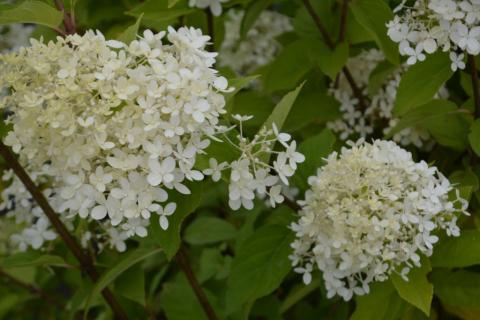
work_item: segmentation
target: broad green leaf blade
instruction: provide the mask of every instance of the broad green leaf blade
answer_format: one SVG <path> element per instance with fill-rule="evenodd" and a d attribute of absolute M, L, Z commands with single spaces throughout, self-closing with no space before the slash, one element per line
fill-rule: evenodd
<path fill-rule="evenodd" d="M 393 110 L 394 114 L 399 116 L 404 114 L 416 107 L 426 103 L 433 98 L 443 84 L 452 76 L 453 72 L 451 69 L 449 57 L 443 53 L 437 53 L 431 55 L 424 61 L 411 66 L 402 77 L 400 84 L 397 91 L 396 102 Z"/>
<path fill-rule="evenodd" d="M 224 220 L 214 217 L 200 217 L 194 221 L 185 229 L 184 240 L 188 243 L 193 245 L 197 245 L 210 244 L 227 240 L 234 238 L 236 234 L 236 230 L 234 226 L 228 222 Z"/>
<path fill-rule="evenodd" d="M 431 269 L 430 262 L 426 259 L 422 259 L 422 266 L 419 268 L 413 268 L 408 275 L 409 281 L 406 281 L 397 274 L 392 274 L 392 282 L 398 293 L 403 299 L 418 308 L 428 316 L 430 315 L 430 311 L 433 294 L 433 285 L 428 281 L 427 276 Z"/>
<path fill-rule="evenodd" d="M 224 94 L 226 102 L 226 108 L 227 112 L 231 112 L 233 107 L 232 99 L 234 98 L 236 94 L 249 85 L 251 82 L 259 77 L 258 75 L 255 75 L 251 76 L 243 77 L 231 79 L 228 81 L 230 87 L 234 88 L 234 90 L 230 92 Z"/>
<path fill-rule="evenodd" d="M 270 129 L 274 123 L 280 132 L 281 131 L 289 113 L 293 105 L 297 98 L 305 83 L 302 83 L 294 90 L 286 94 L 282 99 L 275 107 L 270 115 L 264 123 L 260 130 L 265 127 Z M 269 163 L 269 155 L 265 155 L 263 159 L 265 163 Z"/>
<path fill-rule="evenodd" d="M 299 146 L 299 150 L 298 151 L 305 155 L 305 162 L 298 165 L 298 168 L 295 176 L 297 185 L 303 189 L 303 190 L 308 189 L 307 181 L 309 177 L 316 174 L 318 168 L 319 168 L 325 164 L 325 158 L 332 152 L 336 139 L 334 134 L 328 129 L 324 129 L 321 133 L 310 137 L 302 142 Z"/>
<path fill-rule="evenodd" d="M 152 241 L 156 245 L 162 247 L 166 255 L 169 260 L 173 258 L 179 249 L 181 241 L 180 235 L 182 224 L 185 218 L 196 210 L 200 204 L 202 199 L 202 185 L 199 183 L 194 183 L 188 186 L 191 191 L 191 195 L 183 195 L 176 193 L 170 195 L 168 202 L 174 202 L 178 205 L 175 213 L 168 218 L 169 226 L 167 230 L 161 229 L 159 223 L 158 216 L 152 218 L 150 226 L 150 234 L 148 241 Z"/>
<path fill-rule="evenodd" d="M 387 281 L 388 282 L 375 283 L 370 286 L 370 294 L 356 297 L 356 308 L 350 320 L 390 320 L 399 319 L 403 312 L 406 306 L 406 304 L 397 294 L 391 282 Z"/>
<path fill-rule="evenodd" d="M 23 253 L 18 253 L 4 258 L 0 260 L 0 267 L 5 268 L 11 268 L 32 267 L 45 266 L 66 267 L 70 267 L 65 261 L 62 257 L 54 255 L 43 255 L 39 252 L 27 252 Z"/>
<path fill-rule="evenodd" d="M 85 304 L 84 311 L 84 318 L 86 319 L 92 300 L 104 289 L 112 283 L 116 279 L 127 270 L 136 264 L 145 259 L 149 257 L 162 251 L 162 249 L 158 248 L 138 248 L 124 255 L 121 260 L 117 263 L 110 269 L 102 275 L 100 279 L 96 282 Z"/>
<path fill-rule="evenodd" d="M 431 278 L 434 287 L 435 295 L 438 296 L 443 303 L 449 306 L 476 310 L 477 312 L 480 311 L 479 299 L 480 295 L 480 275 L 479 273 L 464 270 L 452 271 L 441 269 L 433 272 Z"/>
<path fill-rule="evenodd" d="M 16 6 L 0 10 L 0 24 L 21 23 L 32 23 L 47 26 L 51 28 L 57 28 L 61 23 L 63 19 L 63 14 L 51 6 L 41 1 L 29 0 L 30 1 L 25 1 Z"/>
<path fill-rule="evenodd" d="M 350 2 L 350 8 L 356 21 L 371 33 L 372 36 L 385 55 L 388 60 L 395 65 L 399 65 L 399 54 L 397 45 L 387 37 L 387 31 L 386 24 L 393 19 L 393 13 L 385 0 L 356 0 Z"/>
<path fill-rule="evenodd" d="M 397 125 L 391 130 L 387 136 L 388 138 L 408 127 L 420 127 L 428 130 L 439 144 L 462 150 L 468 146 L 468 130 L 470 118 L 469 114 L 466 110 L 458 108 L 453 102 L 445 100 L 433 100 L 425 104 L 409 111 L 403 115 Z"/>
<path fill-rule="evenodd" d="M 469 141 L 470 145 L 477 156 L 480 156 L 480 119 L 476 119 L 470 128 L 470 132 L 468 136 Z"/>
<path fill-rule="evenodd" d="M 319 279 L 314 279 L 309 285 L 305 285 L 301 283 L 294 288 L 282 302 L 280 309 L 280 313 L 282 314 L 286 312 L 297 303 L 301 301 L 319 287 L 323 282 Z"/>
<path fill-rule="evenodd" d="M 136 264 L 124 272 L 116 279 L 115 284 L 115 292 L 116 292 L 131 300 L 136 302 L 143 306 L 145 305 L 145 278 L 144 271 L 140 265 Z"/>
<path fill-rule="evenodd" d="M 177 4 L 180 0 L 168 0 L 168 8 L 171 8 Z"/>
<path fill-rule="evenodd" d="M 244 305 L 270 293 L 278 287 L 291 268 L 291 263 L 288 257 L 291 251 L 290 244 L 293 239 L 293 235 L 289 229 L 283 226 L 277 225 L 268 225 L 259 229 L 239 247 L 232 264 L 232 270 L 227 282 L 226 305 L 226 310 L 227 314 L 237 311 Z"/>
<path fill-rule="evenodd" d="M 143 16 L 143 12 L 137 19 L 135 23 L 122 32 L 116 39 L 128 45 L 130 43 L 134 40 L 135 40 L 139 31 L 140 24 Z"/>
<path fill-rule="evenodd" d="M 318 65 L 321 71 L 333 80 L 338 74 L 346 64 L 349 54 L 349 45 L 346 43 L 342 43 L 336 46 L 334 50 L 329 49 L 329 48 L 321 42 L 321 46 L 318 46 Z"/>
<path fill-rule="evenodd" d="M 480 264 L 480 230 L 464 230 L 459 237 L 450 237 L 442 239 L 434 248 L 434 252 L 430 260 L 433 267 L 454 268 L 466 267 Z"/>
<path fill-rule="evenodd" d="M 250 29 L 255 23 L 257 19 L 266 8 L 271 4 L 273 0 L 257 0 L 250 3 L 246 10 L 242 20 L 240 29 L 241 37 L 245 37 Z"/>

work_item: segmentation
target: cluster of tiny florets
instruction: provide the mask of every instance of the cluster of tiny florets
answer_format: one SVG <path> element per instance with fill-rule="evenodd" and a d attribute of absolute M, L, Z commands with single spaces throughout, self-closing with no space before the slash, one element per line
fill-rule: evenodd
<path fill-rule="evenodd" d="M 317 175 L 309 178 L 310 189 L 305 193 L 305 200 L 298 202 L 302 207 L 298 221 L 292 224 L 291 228 L 296 234 L 296 239 L 292 244 L 294 252 L 291 257 L 296 272 L 303 274 L 304 283 L 310 283 L 311 273 L 315 265 L 322 271 L 328 297 L 338 295 L 348 300 L 355 294 L 361 295 L 369 292 L 369 284 L 374 281 L 385 281 L 393 271 L 406 279 L 411 268 L 420 265 L 421 255 L 431 256 L 434 244 L 439 240 L 435 234 L 438 229 L 443 230 L 450 236 L 458 236 L 460 231 L 456 223 L 458 213 L 469 214 L 465 211 L 469 203 L 459 197 L 458 192 L 442 174 L 434 167 L 430 167 L 424 161 L 414 162 L 411 154 L 391 141 L 376 140 L 372 144 L 361 141 L 349 144 L 350 148 L 342 148 L 340 154 L 332 153 L 326 160 L 326 165 L 319 169 Z"/>
<path fill-rule="evenodd" d="M 202 172 L 195 169 L 196 157 L 208 147 L 211 137 L 216 133 L 220 115 L 224 113 L 225 100 L 222 93 L 228 89 L 227 79 L 219 76 L 213 66 L 216 55 L 204 49 L 210 38 L 194 28 L 169 29 L 156 35 L 147 30 L 142 37 L 127 44 L 114 40 L 107 41 L 100 32 L 87 31 L 83 36 L 76 34 L 45 43 L 31 39 L 31 47 L 22 48 L 16 53 L 0 56 L 1 87 L 9 92 L 1 101 L 1 106 L 11 114 L 6 121 L 14 126 L 5 139 L 5 143 L 11 147 L 36 183 L 46 187 L 45 192 L 55 210 L 68 220 L 76 216 L 105 225 L 106 232 L 115 238 L 111 246 L 125 249 L 120 240 L 134 236 L 145 237 L 151 216 L 156 216 L 163 229 L 168 228 L 168 216 L 174 213 L 177 204 L 169 200 L 169 192 L 191 193 L 184 182 L 204 180 Z M 41 232 L 48 229 L 48 223 L 17 180 L 13 179 L 11 185 L 2 192 L 4 207 L 16 211 L 29 209 L 31 222 Z M 27 238 L 27 244 L 38 248 L 41 240 Z M 42 233 L 43 240 L 50 240 L 53 236 L 49 233 Z"/>
<path fill-rule="evenodd" d="M 4 25 L 0 26 L 0 52 L 16 51 L 23 46 L 28 45 L 29 39 L 35 27 L 21 24 L 11 24 L 9 25 Z"/>
<path fill-rule="evenodd" d="M 263 11 L 254 24 L 247 33 L 244 39 L 241 38 L 241 26 L 244 14 L 244 11 L 240 11 L 230 10 L 225 25 L 225 37 L 220 50 L 219 61 L 219 65 L 229 67 L 239 74 L 248 74 L 260 67 L 267 64 L 272 61 L 281 48 L 281 44 L 275 39 L 280 35 L 293 29 L 290 18 L 274 11 Z"/>
<path fill-rule="evenodd" d="M 403 10 L 402 15 L 397 15 L 387 24 L 389 37 L 399 44 L 400 54 L 408 57 L 407 63 L 411 65 L 426 59 L 426 54 L 431 54 L 439 50 L 450 53 L 452 71 L 465 68 L 465 53 L 477 56 L 480 52 L 480 0 L 416 0 L 413 7 L 406 7 L 404 3 L 396 9 L 396 12 Z"/>
<path fill-rule="evenodd" d="M 201 9 L 206 9 L 208 8 L 214 16 L 220 16 L 222 13 L 222 4 L 230 0 L 189 0 L 189 6 L 191 7 L 195 7 Z"/>
<path fill-rule="evenodd" d="M 223 134 L 223 141 L 230 144 L 240 153 L 240 157 L 231 163 L 225 162 L 220 163 L 214 158 L 210 159 L 210 167 L 202 173 L 212 176 L 212 180 L 217 181 L 221 179 L 222 171 L 230 169 L 228 192 L 229 190 L 229 205 L 231 209 L 237 210 L 243 207 L 249 210 L 253 209 L 255 197 L 266 198 L 270 206 L 274 207 L 285 200 L 281 187 L 289 185 L 289 178 L 293 176 L 297 168 L 297 164 L 305 161 L 304 155 L 298 152 L 296 141 L 291 139 L 289 134 L 279 132 L 274 122 L 271 127 L 263 127 L 251 140 L 243 135 L 243 122 L 250 120 L 252 116 L 233 115 L 234 119 L 239 122 L 239 132 L 235 139 Z M 276 144 L 282 149 L 275 149 Z"/>
<path fill-rule="evenodd" d="M 360 102 L 353 92 L 344 75 L 339 75 L 339 81 L 331 84 L 329 92 L 340 104 L 341 118 L 335 121 L 330 122 L 326 125 L 339 135 L 342 140 L 360 137 L 366 138 L 373 135 L 377 130 L 386 134 L 396 126 L 398 119 L 393 116 L 393 109 L 395 104 L 397 92 L 401 79 L 408 66 L 406 65 L 401 66 L 392 72 L 375 92 L 369 92 L 368 86 L 370 82 L 370 77 L 377 66 L 385 59 L 383 53 L 375 49 L 371 49 L 349 59 L 347 65 L 355 81 L 363 90 L 363 94 L 369 102 L 366 110 L 362 110 Z M 412 127 L 404 129 L 393 136 L 393 140 L 405 146 L 412 144 L 427 149 L 432 146 L 432 139 L 428 131 L 419 127 Z M 448 91 L 443 85 L 435 97 L 448 98 Z"/>

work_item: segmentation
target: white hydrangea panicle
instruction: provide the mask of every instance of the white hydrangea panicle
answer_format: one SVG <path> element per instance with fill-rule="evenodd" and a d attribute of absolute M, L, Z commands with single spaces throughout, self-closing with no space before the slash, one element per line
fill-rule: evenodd
<path fill-rule="evenodd" d="M 243 207 L 248 210 L 253 209 L 255 197 L 266 198 L 272 208 L 285 200 L 281 192 L 283 185 L 289 185 L 289 178 L 296 172 L 297 164 L 305 161 L 305 156 L 296 150 L 297 145 L 295 140 L 291 140 L 291 135 L 279 132 L 274 122 L 271 128 L 263 127 L 251 140 L 243 135 L 243 122 L 250 120 L 253 116 L 244 116 L 236 114 L 232 117 L 239 122 L 239 134 L 234 138 L 230 138 L 227 134 L 223 134 L 223 141 L 230 144 L 240 153 L 240 157 L 231 163 L 223 162 L 219 164 L 217 160 L 212 158 L 209 163 L 210 167 L 202 171 L 206 175 L 212 176 L 212 180 L 217 181 L 221 179 L 222 170 L 230 170 L 228 192 L 229 190 L 229 205 L 232 210 L 237 210 Z M 274 148 L 277 143 L 283 151 L 278 151 Z"/>
<path fill-rule="evenodd" d="M 29 44 L 29 39 L 34 29 L 35 28 L 31 25 L 17 24 L 1 25 L 0 28 L 0 52 L 4 52 L 15 51 L 21 47 L 25 46 Z"/>
<path fill-rule="evenodd" d="M 230 0 L 189 0 L 189 2 L 188 3 L 190 7 L 194 7 L 202 9 L 204 9 L 208 8 L 213 15 L 216 16 L 220 16 L 222 13 L 222 3 L 228 2 Z"/>
<path fill-rule="evenodd" d="M 399 15 L 395 15 L 394 19 L 387 24 L 388 36 L 395 42 L 399 44 L 399 50 L 400 54 L 408 57 L 407 63 L 411 65 L 426 59 L 426 54 L 431 54 L 439 50 L 450 53 L 452 71 L 465 68 L 465 53 L 472 55 L 478 55 L 480 51 L 480 2 L 476 0 L 416 0 L 411 8 L 403 4 L 396 9 L 396 13 L 401 12 Z"/>
<path fill-rule="evenodd" d="M 77 216 L 102 226 L 103 234 L 99 236 L 110 247 L 123 249 L 125 240 L 132 236 L 145 237 L 151 216 L 165 229 L 176 207 L 174 202 L 169 201 L 168 192 L 191 193 L 185 182 L 204 180 L 204 174 L 195 168 L 197 155 L 203 153 L 218 130 L 219 117 L 226 112 L 223 92 L 229 91 L 227 80 L 219 75 L 213 67 L 217 54 L 204 50 L 210 39 L 195 28 L 181 28 L 177 30 L 170 27 L 167 32 L 154 33 L 146 29 L 142 36 L 128 44 L 115 40 L 106 40 L 100 32 L 88 31 L 83 35 L 75 34 L 46 43 L 32 39 L 30 47 L 22 48 L 17 52 L 0 56 L 0 85 L 10 93 L 0 100 L 0 107 L 12 112 L 6 121 L 14 126 L 4 140 L 18 156 L 21 162 L 37 184 L 48 185 L 48 199 L 66 222 Z M 30 196 L 22 191 L 22 186 L 15 180 L 4 190 L 3 201 L 18 216 L 19 205 L 24 202 L 33 206 Z M 31 213 L 25 212 L 28 228 L 36 228 L 28 233 L 33 240 L 27 243 L 34 247 L 39 247 L 40 237 L 47 242 L 52 238 L 40 214 L 34 218 Z"/>
<path fill-rule="evenodd" d="M 339 81 L 331 85 L 329 92 L 340 104 L 341 118 L 327 123 L 328 127 L 338 134 L 342 140 L 358 137 L 366 138 L 372 136 L 377 130 L 386 134 L 396 126 L 398 119 L 393 116 L 393 109 L 395 104 L 397 91 L 402 75 L 407 69 L 408 65 L 401 66 L 392 72 L 375 92 L 369 93 L 368 88 L 370 77 L 377 66 L 385 60 L 383 53 L 376 49 L 371 49 L 349 59 L 347 65 L 355 81 L 363 90 L 364 96 L 368 97 L 369 103 L 366 110 L 362 110 L 360 103 L 354 94 L 346 79 L 343 75 L 339 75 Z M 409 127 L 393 135 L 392 139 L 404 146 L 411 145 L 428 150 L 432 147 L 434 142 L 427 130 L 419 127 Z M 446 99 L 450 95 L 443 85 L 435 97 Z"/>
<path fill-rule="evenodd" d="M 275 38 L 286 32 L 294 30 L 290 18 L 274 11 L 263 11 L 247 33 L 244 39 L 241 39 L 241 24 L 244 15 L 244 11 L 230 10 L 225 25 L 225 37 L 220 49 L 219 62 L 221 66 L 229 67 L 239 74 L 249 74 L 258 68 L 271 62 L 275 56 L 281 49 L 281 45 Z"/>
<path fill-rule="evenodd" d="M 347 301 L 355 294 L 360 295 L 368 293 L 370 282 L 387 280 L 391 273 L 397 273 L 408 279 L 409 269 L 420 265 L 421 255 L 430 256 L 438 237 L 438 230 L 444 230 L 450 236 L 458 236 L 460 231 L 456 223 L 458 214 L 467 214 L 468 204 L 446 178 L 434 167 L 430 167 L 424 161 L 416 162 L 412 159 L 412 154 L 400 147 L 393 141 L 376 140 L 369 144 L 360 139 L 357 143 L 348 143 L 349 147 L 344 147 L 339 154 L 335 152 L 329 155 L 324 166 L 318 169 L 317 175 L 310 177 L 308 181 L 310 188 L 305 194 L 305 199 L 299 202 L 302 208 L 297 221 L 290 226 L 297 236 L 292 245 L 294 252 L 290 257 L 296 272 L 303 274 L 304 283 L 311 281 L 312 267 L 316 266 L 322 271 L 328 297 L 340 296 Z"/>

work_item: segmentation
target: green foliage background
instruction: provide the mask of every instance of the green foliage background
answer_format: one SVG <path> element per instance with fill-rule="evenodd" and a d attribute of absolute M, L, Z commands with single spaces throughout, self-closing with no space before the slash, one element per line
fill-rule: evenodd
<path fill-rule="evenodd" d="M 226 184 L 192 185 L 192 196 L 178 199 L 179 209 L 172 218 L 169 231 L 163 231 L 153 222 L 150 237 L 129 242 L 129 252 L 122 254 L 106 250 L 94 259 L 102 275 L 101 280 L 94 284 L 87 278 L 65 246 L 59 241 L 46 253 L 31 252 L 0 257 L 0 267 L 8 276 L 0 277 L 0 319 L 112 319 L 113 315 L 99 294 L 104 287 L 110 286 L 131 319 L 201 320 L 207 318 L 186 278 L 173 259 L 180 246 L 184 246 L 193 269 L 212 306 L 221 319 L 309 320 L 326 319 L 480 319 L 480 247 L 479 192 L 480 120 L 476 120 L 468 71 L 451 72 L 447 55 L 439 53 L 410 68 L 402 78 L 394 111 L 400 119 L 398 130 L 414 125 L 427 129 L 438 143 L 429 154 L 412 149 L 415 157 L 433 164 L 457 183 L 463 196 L 469 199 L 471 216 L 461 218 L 462 235 L 458 238 L 442 238 L 429 261 L 425 258 L 421 269 L 413 269 L 409 283 L 394 275 L 391 280 L 373 285 L 370 294 L 347 303 L 337 298 L 327 300 L 320 273 L 314 274 L 314 281 L 306 287 L 292 270 L 288 258 L 293 234 L 287 227 L 295 218 L 295 212 L 285 205 L 271 210 L 258 200 L 253 211 L 231 212 L 226 204 Z M 284 47 L 274 61 L 254 73 L 262 83 L 262 91 L 240 90 L 228 98 L 228 109 L 235 113 L 255 115 L 255 120 L 247 130 L 254 133 L 265 121 L 274 119 L 298 140 L 307 161 L 301 165 L 293 180 L 302 193 L 307 188 L 306 179 L 323 163 L 322 158 L 343 145 L 324 124 L 340 116 L 338 103 L 327 94 L 328 83 L 336 78 L 349 57 L 367 48 L 377 47 L 383 51 L 390 67 L 400 64 L 397 46 L 387 37 L 385 23 L 393 17 L 392 8 L 401 1 L 367 0 L 349 0 L 345 40 L 330 50 L 300 0 L 232 0 L 223 5 L 226 11 L 233 7 L 245 7 L 246 13 L 241 32 L 246 33 L 264 9 L 271 7 L 293 18 L 294 31 L 279 38 Z M 139 30 L 149 28 L 159 31 L 169 26 L 190 25 L 207 30 L 205 11 L 189 8 L 186 0 L 72 0 L 65 3 L 66 9 L 74 11 L 79 30 L 99 29 L 109 38 L 131 41 Z M 0 24 L 17 22 L 38 24 L 34 36 L 48 40 L 56 37 L 55 29 L 62 28 L 63 14 L 56 10 L 52 1 L 28 0 L 0 6 Z M 317 0 L 311 2 L 332 39 L 339 38 L 341 0 Z M 215 19 L 215 48 L 219 49 L 224 33 L 224 15 Z M 434 100 L 433 96 L 445 81 L 451 93 L 449 101 Z M 239 89 L 253 78 L 230 80 Z M 54 298 L 54 303 L 31 289 L 39 288 Z M 219 68 L 222 73 L 231 79 L 236 78 L 232 70 Z M 7 277 L 19 280 L 30 287 L 23 288 Z M 219 155 L 227 153 L 220 148 Z"/>

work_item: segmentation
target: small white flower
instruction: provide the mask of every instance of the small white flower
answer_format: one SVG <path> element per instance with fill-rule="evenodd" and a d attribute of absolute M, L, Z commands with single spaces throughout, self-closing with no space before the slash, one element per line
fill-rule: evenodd
<path fill-rule="evenodd" d="M 212 177 L 212 179 L 215 183 L 221 179 L 221 172 L 226 168 L 228 164 L 227 162 L 223 162 L 219 164 L 215 158 L 210 158 L 209 161 L 209 168 L 204 170 L 203 173 Z"/>
<path fill-rule="evenodd" d="M 458 56 L 455 52 L 451 52 L 449 56 L 452 63 L 451 64 L 451 68 L 453 72 L 457 71 L 457 69 L 463 70 L 466 66 L 464 60 L 464 54 L 458 54 Z"/>
<path fill-rule="evenodd" d="M 159 223 L 161 227 L 163 230 L 167 230 L 169 226 L 168 217 L 172 215 L 175 211 L 177 207 L 176 203 L 172 202 L 173 203 L 169 203 L 164 207 L 158 205 L 156 212 L 160 217 L 159 218 Z"/>

